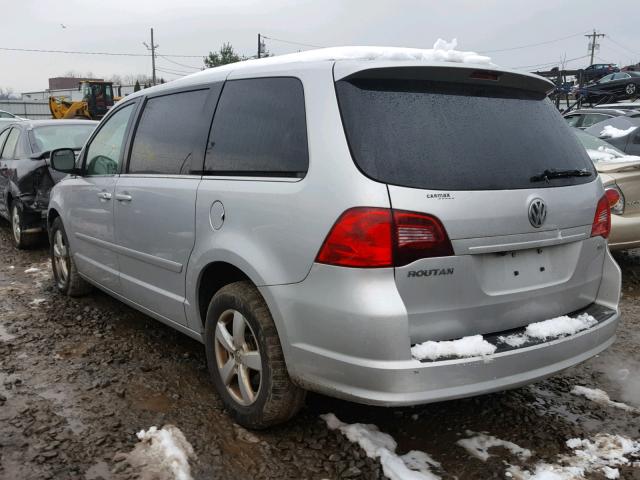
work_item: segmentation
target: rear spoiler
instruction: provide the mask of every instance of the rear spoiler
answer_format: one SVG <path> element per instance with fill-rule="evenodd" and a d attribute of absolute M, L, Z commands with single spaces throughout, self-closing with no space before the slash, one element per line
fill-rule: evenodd
<path fill-rule="evenodd" d="M 384 62 L 376 62 L 376 66 L 372 68 L 372 61 L 360 61 L 356 62 L 343 61 L 335 63 L 334 72 L 335 80 L 366 79 L 426 80 L 481 85 L 492 85 L 534 92 L 546 95 L 556 87 L 552 82 L 540 76 L 521 72 L 488 68 L 484 65 L 455 64 L 457 63 L 418 66 L 415 62 L 400 62 L 396 61 Z"/>

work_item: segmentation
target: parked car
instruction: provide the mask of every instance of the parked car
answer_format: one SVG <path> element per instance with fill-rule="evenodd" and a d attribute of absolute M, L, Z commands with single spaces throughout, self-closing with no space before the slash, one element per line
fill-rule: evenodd
<path fill-rule="evenodd" d="M 609 200 L 612 214 L 611 223 L 611 234 L 609 238 L 609 249 L 614 250 L 640 248 L 640 156 L 627 155 L 609 143 L 579 129 L 574 129 L 575 133 L 587 152 L 599 173 Z"/>
<path fill-rule="evenodd" d="M 640 115 L 628 115 L 608 119 L 588 127 L 585 131 L 592 135 L 605 140 L 625 153 L 629 155 L 640 155 Z"/>
<path fill-rule="evenodd" d="M 620 102 L 608 104 L 602 104 L 594 106 L 594 108 L 601 109 L 599 108 L 606 109 L 629 110 L 636 110 L 640 111 L 640 101 L 636 100 L 631 102 Z"/>
<path fill-rule="evenodd" d="M 615 73 L 620 71 L 616 65 L 612 64 L 593 64 L 583 69 L 583 80 L 586 82 L 594 81 L 612 73 Z"/>
<path fill-rule="evenodd" d="M 590 126 L 605 120 L 619 116 L 626 115 L 636 115 L 640 116 L 640 111 L 610 108 L 609 109 L 601 108 L 584 108 L 582 109 L 570 110 L 569 112 L 563 113 L 563 116 L 570 126 L 584 130 Z"/>
<path fill-rule="evenodd" d="M 47 157 L 50 151 L 63 147 L 69 147 L 79 150 L 95 127 L 98 122 L 70 120 L 50 120 L 26 121 L 15 122 L 7 127 L 0 126 L 0 215 L 10 221 L 15 245 L 19 248 L 30 247 L 46 229 L 46 216 L 50 187 L 63 176 L 58 172 L 51 171 L 48 167 Z"/>
<path fill-rule="evenodd" d="M 9 112 L 2 110 L 0 110 L 0 119 L 7 120 L 7 119 L 12 120 L 24 120 L 24 118 L 15 115 Z"/>
<path fill-rule="evenodd" d="M 612 343 L 619 317 L 620 272 L 606 247 L 610 224 L 609 203 L 591 160 L 545 94 L 554 85 L 540 77 L 486 65 L 416 60 L 416 50 L 361 48 L 319 50 L 214 68 L 127 96 L 108 113 L 76 159 L 70 149 L 52 151 L 51 165 L 68 175 L 52 189 L 48 217 L 53 275 L 57 290 L 71 296 L 84 294 L 92 284 L 145 313 L 204 343 L 211 377 L 226 407 L 241 425 L 259 429 L 291 418 L 302 405 L 306 389 L 354 401 L 385 406 L 419 404 L 491 392 L 532 382 L 594 356 Z M 549 319 L 566 333 L 527 338 L 527 325 Z M 424 355 L 431 342 L 452 354 Z M 452 345 L 465 345 L 461 356 L 448 349 Z"/>
<path fill-rule="evenodd" d="M 607 75 L 596 81 L 578 90 L 580 96 L 589 101 L 595 101 L 598 99 L 605 99 L 609 97 L 621 99 L 635 98 L 640 92 L 640 72 L 630 71 L 628 72 L 620 72 Z"/>

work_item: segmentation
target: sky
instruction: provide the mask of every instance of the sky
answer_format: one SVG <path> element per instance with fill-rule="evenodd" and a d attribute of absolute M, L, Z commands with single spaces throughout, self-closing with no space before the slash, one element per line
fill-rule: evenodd
<path fill-rule="evenodd" d="M 583 36 L 595 29 L 608 35 L 599 41 L 601 48 L 596 54 L 595 63 L 613 62 L 623 65 L 640 62 L 640 29 L 637 12 L 637 0 L 590 0 L 574 1 L 552 0 L 451 0 L 447 1 L 411 0 L 152 0 L 39 0 L 0 0 L 3 13 L 0 40 L 0 88 L 10 88 L 17 93 L 47 89 L 49 77 L 61 76 L 70 71 L 102 78 L 151 73 L 151 56 L 118 56 L 23 52 L 2 49 L 29 49 L 148 54 L 143 42 L 150 44 L 149 29 L 154 28 L 158 56 L 158 75 L 170 80 L 202 67 L 202 57 L 229 41 L 240 54 L 251 56 L 257 52 L 257 33 L 266 35 L 266 48 L 275 55 L 312 48 L 279 40 L 318 46 L 369 45 L 431 48 L 437 39 L 458 39 L 458 49 L 486 53 L 499 65 L 533 70 L 546 67 L 553 62 L 587 56 L 588 39 Z M 588 66 L 588 57 L 567 62 L 567 69 Z M 172 57 L 168 55 L 191 55 L 195 57 Z"/>

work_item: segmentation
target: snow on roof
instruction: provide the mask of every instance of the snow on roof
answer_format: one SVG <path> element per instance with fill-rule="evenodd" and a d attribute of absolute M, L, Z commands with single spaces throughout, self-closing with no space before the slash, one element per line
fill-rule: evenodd
<path fill-rule="evenodd" d="M 485 56 L 469 51 L 462 51 L 456 50 L 457 40 L 453 39 L 450 43 L 438 38 L 432 49 L 427 49 L 396 47 L 362 46 L 349 46 L 324 48 L 255 60 L 264 64 L 277 64 L 293 62 L 328 61 L 355 60 L 411 61 L 445 62 L 483 64 L 492 65 L 490 57 Z M 245 64 L 257 64 L 250 61 Z"/>

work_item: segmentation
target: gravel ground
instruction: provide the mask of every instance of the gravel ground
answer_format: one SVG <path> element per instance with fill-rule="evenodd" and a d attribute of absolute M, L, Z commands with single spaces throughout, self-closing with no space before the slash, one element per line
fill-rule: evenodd
<path fill-rule="evenodd" d="M 136 431 L 169 424 L 177 426 L 192 445 L 196 456 L 190 461 L 194 479 L 293 479 L 384 478 L 380 464 L 336 431 L 329 430 L 319 415 L 332 411 L 344 422 L 373 423 L 396 439 L 400 455 L 412 449 L 427 452 L 442 465 L 433 471 L 444 479 L 482 479 L 505 478 L 507 463 L 528 464 L 501 447 L 495 448 L 486 462 L 470 456 L 457 442 L 475 432 L 485 432 L 534 451 L 528 465 L 542 461 L 553 462 L 558 454 L 569 453 L 565 441 L 573 437 L 588 438 L 602 432 L 640 439 L 640 413 L 598 404 L 570 393 L 575 384 L 605 390 L 614 400 L 640 407 L 640 253 L 634 252 L 616 256 L 623 270 L 623 320 L 618 339 L 610 350 L 583 364 L 537 384 L 507 392 L 413 408 L 386 409 L 361 406 L 311 394 L 302 413 L 288 424 L 265 432 L 249 432 L 235 425 L 225 414 L 208 378 L 202 345 L 96 291 L 87 297 L 72 300 L 57 294 L 52 285 L 46 247 L 26 252 L 12 248 L 7 224 L 0 225 L 0 381 L 0 479 L 98 479 L 159 478 L 145 475 L 144 466 L 129 464 L 126 454 L 137 444 Z M 621 478 L 640 480 L 640 465 L 621 468 Z M 599 472 L 585 478 L 604 478 Z"/>

